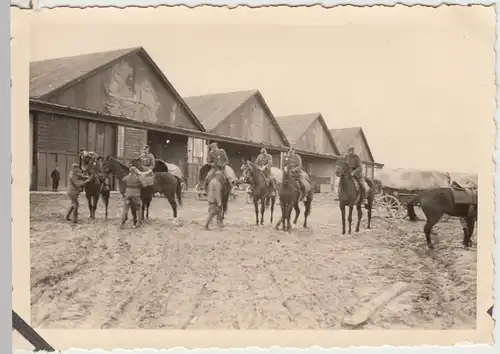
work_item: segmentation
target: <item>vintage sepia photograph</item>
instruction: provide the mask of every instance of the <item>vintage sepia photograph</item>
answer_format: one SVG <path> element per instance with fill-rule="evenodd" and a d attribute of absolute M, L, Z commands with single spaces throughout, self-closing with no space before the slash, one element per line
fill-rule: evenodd
<path fill-rule="evenodd" d="M 57 9 L 32 12 L 29 54 L 29 237 L 31 326 L 40 329 L 290 330 L 475 330 L 492 303 L 490 278 L 483 280 L 482 304 L 478 304 L 478 277 L 493 274 L 479 272 L 478 257 L 490 261 L 493 242 L 493 171 L 495 91 L 495 17 L 494 6 L 364 7 L 246 9 L 246 17 L 222 8 L 184 8 L 136 9 L 135 15 L 117 10 L 112 17 L 103 9 Z"/>

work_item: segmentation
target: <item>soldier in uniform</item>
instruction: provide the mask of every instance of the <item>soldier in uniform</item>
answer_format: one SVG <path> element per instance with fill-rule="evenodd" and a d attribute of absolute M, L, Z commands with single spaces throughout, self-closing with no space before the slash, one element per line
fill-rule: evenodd
<path fill-rule="evenodd" d="M 129 174 L 125 176 L 122 180 L 125 186 L 125 195 L 123 208 L 121 218 L 121 223 L 120 227 L 123 228 L 126 220 L 129 209 L 131 210 L 133 218 L 133 222 L 134 226 L 137 226 L 137 216 L 139 216 L 139 223 L 142 223 L 141 202 L 141 182 L 139 178 L 140 171 L 135 167 L 131 166 L 129 170 Z"/>
<path fill-rule="evenodd" d="M 257 157 L 255 161 L 255 165 L 256 163 L 260 168 L 264 175 L 267 180 L 268 185 L 272 190 L 273 195 L 274 193 L 274 181 L 271 174 L 272 161 L 272 157 L 269 153 L 268 155 L 266 148 L 261 148 L 260 153 Z"/>
<path fill-rule="evenodd" d="M 150 148 L 148 145 L 144 145 L 141 154 L 138 159 L 141 164 L 143 170 L 142 172 L 138 170 L 139 174 L 143 177 L 145 187 L 148 186 L 153 185 L 154 181 L 153 177 L 153 169 L 155 165 L 155 156 L 150 152 Z"/>
<path fill-rule="evenodd" d="M 370 188 L 366 182 L 363 172 L 363 168 L 361 160 L 359 156 L 355 154 L 353 146 L 348 146 L 347 153 L 344 158 L 345 163 L 351 168 L 351 174 L 358 183 L 360 189 L 361 188 L 363 194 L 363 198 L 367 197 L 370 191 Z"/>
<path fill-rule="evenodd" d="M 288 170 L 293 173 L 294 173 L 297 180 L 298 187 L 301 194 L 298 200 L 300 200 L 306 195 L 304 177 L 302 171 L 303 166 L 301 156 L 295 153 L 294 149 L 290 146 L 289 150 L 285 156 L 284 161 L 284 167 L 285 171 Z"/>
<path fill-rule="evenodd" d="M 204 182 L 204 194 L 207 195 L 208 184 L 211 178 L 215 171 L 220 170 L 223 174 L 227 181 L 231 181 L 230 180 L 226 173 L 225 169 L 229 162 L 228 157 L 224 149 L 220 149 L 215 141 L 209 145 L 209 154 L 207 159 L 207 163 L 211 165 L 212 169 L 208 172 Z"/>
<path fill-rule="evenodd" d="M 68 175 L 68 187 L 67 194 L 70 201 L 71 205 L 66 215 L 66 221 L 72 221 L 75 225 L 78 220 L 78 210 L 79 206 L 78 197 L 81 192 L 83 187 L 90 181 L 83 173 L 78 164 L 74 163 L 71 165 L 71 169 Z M 73 216 L 73 220 L 70 219 L 71 213 Z"/>

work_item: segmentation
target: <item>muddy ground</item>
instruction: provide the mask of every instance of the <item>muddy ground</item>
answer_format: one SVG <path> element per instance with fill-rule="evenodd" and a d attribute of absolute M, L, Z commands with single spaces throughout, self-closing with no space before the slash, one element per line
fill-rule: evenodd
<path fill-rule="evenodd" d="M 403 219 L 392 224 L 374 217 L 371 232 L 363 230 L 358 234 L 341 236 L 339 206 L 328 196 L 316 194 L 308 231 L 298 227 L 288 233 L 274 230 L 267 221 L 263 227 L 254 226 L 253 206 L 246 204 L 243 195 L 231 202 L 225 230 L 204 231 L 202 226 L 206 216 L 207 204 L 188 195 L 180 212 L 181 226 L 174 225 L 170 207 L 164 198 L 155 198 L 152 203 L 151 218 L 141 229 L 117 229 L 122 199 L 112 194 L 109 221 L 104 221 L 103 206 L 99 204 L 96 222 L 89 221 L 86 200 L 81 196 L 81 224 L 73 227 L 62 219 L 68 203 L 64 194 L 31 194 L 31 287 L 32 325 L 43 328 L 249 329 L 345 329 L 344 318 L 352 314 L 391 284 L 400 281 L 409 283 L 409 289 L 371 316 L 361 329 L 452 329 L 475 328 L 476 319 L 476 246 L 466 251 L 462 246 L 462 231 L 458 220 L 451 219 L 435 226 L 435 251 L 427 250 L 422 232 L 423 222 L 412 223 Z"/>

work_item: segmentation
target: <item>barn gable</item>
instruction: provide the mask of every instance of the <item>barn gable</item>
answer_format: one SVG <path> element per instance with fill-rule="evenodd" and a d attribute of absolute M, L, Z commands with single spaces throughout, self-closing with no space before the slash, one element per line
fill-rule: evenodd
<path fill-rule="evenodd" d="M 334 139 L 339 149 L 341 154 L 345 154 L 349 145 L 352 145 L 363 161 L 375 162 L 371 151 L 364 133 L 361 127 L 350 127 L 352 128 L 332 129 L 331 128 L 330 132 Z"/>
<path fill-rule="evenodd" d="M 172 85 L 143 48 L 126 49 L 39 61 L 30 63 L 30 97 L 70 106 L 106 113 L 123 116 L 131 119 L 199 130 L 204 130 L 203 126 L 185 103 Z"/>
<path fill-rule="evenodd" d="M 200 119 L 206 130 L 218 134 L 236 137 L 251 141 L 264 142 L 273 145 L 289 145 L 285 135 L 281 129 L 272 113 L 258 90 L 250 90 L 248 91 L 242 91 L 186 97 L 184 99 L 191 109 Z"/>
<path fill-rule="evenodd" d="M 325 154 L 329 154 L 340 155 L 334 140 L 331 135 L 321 114 L 319 113 L 312 113 L 310 114 L 303 114 L 277 117 L 277 120 L 291 144 L 298 149 Z"/>

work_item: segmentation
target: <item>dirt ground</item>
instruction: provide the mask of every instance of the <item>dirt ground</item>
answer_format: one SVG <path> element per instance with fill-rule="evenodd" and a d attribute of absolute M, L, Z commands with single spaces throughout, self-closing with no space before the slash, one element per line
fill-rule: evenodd
<path fill-rule="evenodd" d="M 32 325 L 43 328 L 251 329 L 346 329 L 343 318 L 352 314 L 391 284 L 400 281 L 409 283 L 409 289 L 371 316 L 361 329 L 453 329 L 476 328 L 476 246 L 467 251 L 461 246 L 462 232 L 458 219 L 439 223 L 435 228 L 435 251 L 427 250 L 422 230 L 423 222 L 412 223 L 403 219 L 393 224 L 374 217 L 371 231 L 362 230 L 359 234 L 341 236 L 339 208 L 330 196 L 316 194 L 310 219 L 310 229 L 295 228 L 289 233 L 274 230 L 267 221 L 263 227 L 254 226 L 253 206 L 245 203 L 243 195 L 230 203 L 226 229 L 206 231 L 202 228 L 208 204 L 188 195 L 180 212 L 181 225 L 174 226 L 171 209 L 164 198 L 154 198 L 151 209 L 151 219 L 141 229 L 133 229 L 129 223 L 124 231 L 118 229 L 121 198 L 112 194 L 109 221 L 104 221 L 102 202 L 98 206 L 96 222 L 89 221 L 86 200 L 81 196 L 80 225 L 73 227 L 62 219 L 68 203 L 64 194 L 31 194 L 31 287 Z M 278 205 L 274 215 L 281 213 Z M 366 225 L 366 212 L 362 226 Z"/>

